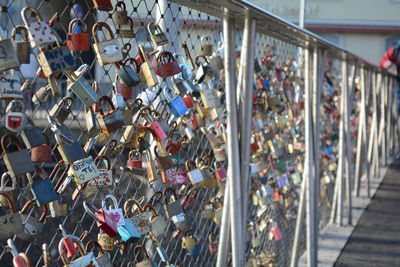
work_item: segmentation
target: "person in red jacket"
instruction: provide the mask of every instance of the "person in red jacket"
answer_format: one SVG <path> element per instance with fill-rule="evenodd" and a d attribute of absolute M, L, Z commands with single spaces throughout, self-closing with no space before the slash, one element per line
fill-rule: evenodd
<path fill-rule="evenodd" d="M 397 78 L 397 86 L 395 94 L 398 113 L 400 113 L 400 76 L 399 78 L 400 72 L 400 45 L 398 42 L 398 44 L 389 48 L 382 57 L 380 63 L 380 67 L 385 69 L 389 69 L 393 66 L 396 68 L 398 77 Z"/>

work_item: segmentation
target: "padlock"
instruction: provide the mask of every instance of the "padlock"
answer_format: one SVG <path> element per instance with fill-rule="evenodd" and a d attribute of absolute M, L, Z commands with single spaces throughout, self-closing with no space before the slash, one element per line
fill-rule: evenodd
<path fill-rule="evenodd" d="M 153 87 L 157 85 L 158 85 L 158 80 L 156 75 L 154 71 L 151 67 L 146 53 L 144 49 L 141 45 L 138 45 L 139 56 L 141 60 L 140 69 L 143 74 L 145 81 L 148 87 Z M 142 101 L 145 103 L 146 103 L 146 101 Z M 149 101 L 152 101 L 150 98 Z"/>
<path fill-rule="evenodd" d="M 94 253 L 93 252 L 94 248 L 98 248 L 97 249 L 99 252 L 97 257 L 96 258 L 97 263 L 102 267 L 113 267 L 113 265 L 109 254 L 103 250 L 102 246 L 96 241 L 94 240 L 92 240 L 88 242 L 85 247 L 86 251 Z"/>
<path fill-rule="evenodd" d="M 212 74 L 212 73 L 210 68 L 208 59 L 204 56 L 203 55 L 199 55 L 197 56 L 196 56 L 195 60 L 197 68 L 194 80 L 195 83 L 200 84 L 204 81 L 208 81 Z M 199 59 L 203 59 L 204 62 L 200 62 L 202 61 Z"/>
<path fill-rule="evenodd" d="M 165 34 L 162 30 L 159 25 L 153 23 L 149 23 L 147 26 L 147 29 L 150 36 L 151 41 L 152 41 L 154 46 L 156 47 L 160 46 L 164 46 L 168 45 L 168 40 Z"/>
<path fill-rule="evenodd" d="M 122 61 L 124 58 L 119 40 L 114 38 L 112 31 L 110 27 L 107 23 L 103 22 L 97 22 L 92 29 L 92 33 L 94 40 L 93 48 L 95 52 L 99 65 L 103 66 L 105 65 L 114 63 Z M 98 31 L 101 29 L 106 29 L 109 35 L 109 39 L 103 40 L 105 41 L 100 42 L 98 36 Z"/>
<path fill-rule="evenodd" d="M 19 68 L 20 64 L 17 53 L 19 52 L 14 49 L 14 48 L 12 40 L 10 39 L 3 40 L 3 38 L 1 34 L 0 35 L 0 72 L 3 71 L 16 68 Z"/>
<path fill-rule="evenodd" d="M 122 110 L 118 109 L 115 108 L 110 98 L 106 96 L 101 96 L 100 99 L 100 103 L 106 103 L 109 109 L 107 113 L 104 113 L 102 108 L 100 106 L 99 113 L 97 116 L 98 122 L 102 132 L 107 135 L 112 134 L 110 133 L 114 132 L 123 127 L 124 123 L 124 119 L 123 117 Z"/>
<path fill-rule="evenodd" d="M 181 117 L 187 113 L 189 111 L 181 96 L 180 95 L 176 95 L 174 90 L 171 87 L 167 86 L 163 88 L 163 92 L 168 102 L 168 106 L 176 119 Z"/>
<path fill-rule="evenodd" d="M 272 233 L 274 240 L 278 241 L 282 239 L 283 237 L 279 227 L 275 221 L 274 226 L 272 226 L 270 232 Z"/>
<path fill-rule="evenodd" d="M 109 237 L 107 234 L 101 231 L 100 231 L 97 237 L 98 242 L 104 251 L 113 251 L 115 248 L 114 238 Z"/>
<path fill-rule="evenodd" d="M 215 174 L 216 178 L 220 181 L 222 181 L 226 180 L 227 176 L 227 170 L 220 161 L 215 161 L 214 164 L 215 170 Z"/>
<path fill-rule="evenodd" d="M 210 254 L 213 255 L 217 253 L 218 251 L 219 243 L 218 239 L 218 235 L 215 233 L 210 233 L 208 237 L 209 242 L 209 246 L 208 246 Z"/>
<path fill-rule="evenodd" d="M 219 146 L 215 146 L 213 147 L 213 151 L 216 162 L 221 162 L 226 160 L 226 158 L 225 145 L 221 145 Z"/>
<path fill-rule="evenodd" d="M 166 133 L 164 131 L 160 125 L 158 121 L 154 120 L 154 119 L 151 115 L 151 110 L 150 108 L 145 106 L 139 111 L 139 115 L 143 116 L 143 118 L 147 121 L 146 128 L 150 131 L 153 136 L 155 140 L 160 142 L 166 139 L 167 137 Z"/>
<path fill-rule="evenodd" d="M 79 238 L 74 236 L 69 236 L 71 239 L 74 245 L 77 245 L 78 250 L 80 254 L 80 257 L 76 259 L 72 262 L 62 253 L 64 249 L 64 244 L 61 242 L 59 243 L 58 250 L 62 261 L 65 266 L 87 266 L 100 267 L 100 266 L 96 260 L 96 258 L 92 252 L 87 253 L 87 252 Z"/>
<path fill-rule="evenodd" d="M 40 179 L 34 182 L 33 178 L 30 173 L 27 173 L 26 176 L 28 180 L 30 189 L 37 204 L 39 206 L 50 203 L 51 202 L 57 200 L 58 197 L 53 184 L 52 183 L 50 179 L 46 178 L 46 174 L 45 174 L 43 169 L 39 167 L 36 167 L 36 172 L 40 177 Z"/>
<path fill-rule="evenodd" d="M 24 129 L 21 132 L 21 137 L 27 149 L 30 149 L 34 147 L 42 145 L 47 143 L 47 140 L 41 129 L 39 127 L 35 126 L 33 122 L 29 120 L 28 122 L 28 126 Z"/>
<path fill-rule="evenodd" d="M 72 178 L 77 185 L 80 185 L 85 183 L 99 176 L 99 172 L 97 167 L 91 155 L 89 157 L 78 160 L 72 163 L 71 162 L 71 167 L 69 169 L 68 174 L 73 177 Z"/>
<path fill-rule="evenodd" d="M 139 234 L 144 236 L 148 234 L 151 231 L 149 218 L 147 212 L 144 211 L 140 205 L 135 199 L 131 198 L 126 201 L 124 205 L 124 212 L 126 217 L 131 220 L 138 230 Z"/>
<path fill-rule="evenodd" d="M 37 58 L 38 63 L 42 70 L 44 75 L 47 77 L 49 77 L 53 75 L 62 73 L 66 71 L 72 70 L 75 66 L 75 60 L 67 46 L 62 44 L 57 38 L 56 40 L 57 46 L 46 50 L 44 48 L 40 48 Z"/>
<path fill-rule="evenodd" d="M 68 78 L 70 82 L 71 83 L 67 86 L 68 91 L 73 91 L 75 95 L 79 98 L 84 105 L 89 108 L 96 102 L 100 99 L 100 98 L 99 94 L 95 92 L 95 91 L 92 87 L 84 77 L 84 73 L 86 73 L 89 67 L 88 65 L 84 64 L 77 69 L 78 75 L 73 72 L 64 72 L 64 73 Z"/>
<path fill-rule="evenodd" d="M 193 249 L 198 242 L 198 240 L 194 235 L 193 231 L 192 230 L 188 230 L 183 233 L 182 242 L 182 248 L 185 249 L 190 250 L 188 249 Z"/>
<path fill-rule="evenodd" d="M 29 208 L 34 205 L 36 201 L 32 199 L 25 203 L 25 204 L 20 211 L 20 214 L 22 222 L 24 226 L 24 231 L 16 234 L 18 238 L 22 239 L 23 240 L 29 240 L 33 237 L 37 236 L 38 235 L 42 232 L 48 211 L 48 209 L 46 205 L 40 206 L 43 211 L 40 216 L 39 219 L 33 217 L 33 213 L 26 213 Z"/>
<path fill-rule="evenodd" d="M 94 161 L 97 166 L 97 168 L 100 161 L 104 163 L 102 164 L 105 165 L 105 168 L 98 168 L 99 173 L 99 175 L 93 180 L 95 184 L 99 186 L 103 186 L 105 185 L 109 186 L 113 184 L 113 172 L 111 169 L 111 164 L 109 158 L 104 156 L 97 156 Z"/>
<path fill-rule="evenodd" d="M 201 54 L 205 56 L 212 56 L 213 50 L 213 46 L 211 41 L 211 37 L 207 35 L 206 36 L 202 36 L 200 40 L 201 45 L 200 50 L 201 50 Z"/>
<path fill-rule="evenodd" d="M 117 82 L 119 82 L 119 77 L 117 73 L 116 77 L 117 76 L 115 81 L 112 85 L 112 95 L 111 99 L 115 110 L 121 110 L 121 112 L 122 114 L 122 110 L 126 108 L 127 106 L 127 105 L 122 94 L 117 90 Z M 101 101 L 102 103 L 101 99 L 98 103 L 99 103 L 99 110 L 100 112 Z"/>
<path fill-rule="evenodd" d="M 161 110 L 161 114 L 155 110 L 152 110 L 151 114 L 154 119 L 159 122 L 160 125 L 163 130 L 166 134 L 168 134 L 172 131 L 172 127 L 171 126 L 168 122 L 169 113 L 166 107 L 168 106 L 168 105 L 167 101 L 163 100 L 165 101 L 161 101 L 160 104 L 163 104 L 164 107 L 162 111 Z"/>
<path fill-rule="evenodd" d="M 103 209 L 99 209 L 99 210 L 96 209 L 86 201 L 84 201 L 83 204 L 85 210 L 91 217 L 95 219 L 96 223 L 97 226 L 105 233 L 112 238 L 118 235 L 117 227 L 117 222 L 112 219 Z"/>
<path fill-rule="evenodd" d="M 214 218 L 215 214 L 215 209 L 216 207 L 214 203 L 210 201 L 206 201 L 205 203 L 204 201 L 203 207 L 201 211 L 201 215 L 203 218 L 212 219 Z"/>
<path fill-rule="evenodd" d="M 90 46 L 89 41 L 90 41 L 90 37 L 88 32 L 87 31 L 87 26 L 85 22 L 81 19 L 79 18 L 74 18 L 69 24 L 68 30 L 67 45 L 70 51 L 88 51 Z M 82 28 L 82 32 L 75 32 L 77 28 L 77 27 L 73 28 L 75 23 L 80 24 Z"/>
<path fill-rule="evenodd" d="M 125 3 L 122 1 L 118 1 L 115 5 L 115 7 L 112 15 L 112 19 L 115 25 L 120 26 L 118 25 L 126 24 L 128 21 L 128 17 Z M 121 10 L 118 10 L 118 8 L 121 8 Z"/>
<path fill-rule="evenodd" d="M 186 166 L 182 163 L 180 163 L 176 172 L 175 180 L 174 182 L 175 184 L 186 185 L 187 183 L 188 177 L 186 172 L 185 171 Z"/>
<path fill-rule="evenodd" d="M 181 72 L 181 70 L 178 63 L 170 52 L 166 51 L 162 51 L 157 57 L 157 64 L 155 69 L 155 73 L 159 76 L 163 78 L 165 78 L 173 76 Z"/>
<path fill-rule="evenodd" d="M 172 219 L 172 217 L 182 214 L 184 214 L 182 207 L 179 202 L 176 194 L 174 190 L 170 187 L 166 187 L 163 192 L 164 198 L 164 206 L 166 214 L 168 218 Z M 167 195 L 168 191 L 171 195 L 171 197 Z"/>
<path fill-rule="evenodd" d="M 194 203 L 194 202 L 197 198 L 198 193 L 198 189 L 194 188 L 192 188 L 192 189 L 188 191 L 184 197 L 182 198 L 181 202 L 181 206 L 186 210 L 190 207 L 192 207 Z"/>
<path fill-rule="evenodd" d="M 211 156 L 206 155 L 204 156 L 196 159 L 196 164 L 198 168 L 199 168 L 203 178 L 203 181 L 198 184 L 203 187 L 216 188 L 218 187 L 218 183 L 217 179 L 215 179 L 214 175 L 214 171 L 210 166 L 212 160 Z"/>
<path fill-rule="evenodd" d="M 60 195 L 56 200 L 49 203 L 50 216 L 53 218 L 59 217 L 63 217 L 67 216 L 69 207 L 68 206 L 68 205 L 64 199 L 64 196 Z"/>
<path fill-rule="evenodd" d="M 138 267 L 152 267 L 154 266 L 144 246 L 140 245 L 138 245 L 133 248 L 133 255 L 134 255 L 133 259 L 137 259 L 138 262 L 137 262 L 135 266 Z M 141 249 L 143 252 L 143 258 L 140 262 L 139 259 L 139 255 Z M 129 261 L 128 266 L 133 266 L 133 263 Z"/>
<path fill-rule="evenodd" d="M 31 263 L 25 253 L 19 253 L 12 239 L 8 239 L 7 241 L 7 245 L 11 252 L 13 256 L 13 266 L 18 267 L 27 267 L 31 266 Z"/>
<path fill-rule="evenodd" d="M 201 249 L 201 245 L 202 244 L 199 243 L 195 244 L 195 245 L 193 249 L 191 249 L 187 250 L 187 255 L 190 256 L 199 256 L 200 254 Z"/>
<path fill-rule="evenodd" d="M 5 72 L 3 72 L 0 76 L 0 100 L 23 99 L 23 97 L 21 87 L 21 81 L 18 74 L 13 70 Z"/>
<path fill-rule="evenodd" d="M 14 202 L 8 195 L 4 193 L 0 193 L 1 199 L 6 201 L 7 204 L 1 207 L 5 207 L 8 206 L 10 211 L 11 212 L 0 216 L 0 239 L 4 239 L 11 238 L 16 234 L 23 232 L 24 230 L 20 214 L 17 211 Z"/>
<path fill-rule="evenodd" d="M 176 79 L 180 81 L 188 80 L 189 82 L 192 78 L 192 74 L 193 75 L 191 68 L 185 57 L 182 53 L 175 53 L 173 54 L 181 70 L 182 71 L 178 73 L 173 77 Z"/>
<path fill-rule="evenodd" d="M 15 177 L 11 177 L 8 173 L 9 172 L 5 172 L 1 175 L 0 188 L 0 193 L 7 195 L 12 201 L 15 205 L 17 209 L 18 208 L 17 195 L 18 191 L 16 179 Z M 2 196 L 4 195 L 0 195 L 0 205 L 3 207 L 9 207 L 8 204 L 9 206 L 8 198 L 4 197 Z M 7 185 L 10 183 L 11 181 L 11 185 Z"/>
<path fill-rule="evenodd" d="M 163 147 L 161 143 L 159 142 L 158 141 L 156 146 L 154 146 L 154 154 L 157 161 L 158 165 L 162 170 L 166 170 L 170 169 L 174 167 L 174 164 L 172 160 L 169 155 Z"/>
<path fill-rule="evenodd" d="M 119 26 L 116 30 L 116 37 L 121 38 L 126 38 L 131 39 L 135 37 L 134 27 L 134 23 L 132 18 L 128 17 L 127 19 L 127 23 Z"/>
<path fill-rule="evenodd" d="M 54 32 L 50 26 L 46 22 L 42 21 L 41 17 L 38 11 L 31 7 L 24 7 L 21 12 L 21 16 L 24 23 L 29 33 L 28 38 L 31 43 L 32 48 L 42 46 L 54 42 Z M 36 21 L 34 22 L 28 22 L 26 15 L 29 11 L 32 17 L 35 17 Z"/>
<path fill-rule="evenodd" d="M 72 97 L 63 97 L 58 103 L 54 105 L 52 109 L 50 110 L 49 115 L 56 118 L 60 123 L 64 123 L 64 122 L 68 116 L 71 112 L 71 111 L 74 101 Z"/>
<path fill-rule="evenodd" d="M 21 144 L 16 136 L 12 134 L 6 134 L 1 139 L 1 146 L 4 154 L 3 157 L 4 162 L 11 177 L 16 177 L 23 174 L 34 171 L 35 169 L 32 162 L 29 154 L 27 150 L 23 148 Z M 16 145 L 18 151 L 11 152 L 7 147 L 7 143 L 10 145 Z"/>
<path fill-rule="evenodd" d="M 106 214 L 112 218 L 112 220 L 116 222 L 118 226 L 124 225 L 125 223 L 123 213 L 121 208 L 118 208 L 118 204 L 117 200 L 113 195 L 109 194 L 102 199 L 102 209 Z M 108 210 L 106 206 L 106 205 L 109 198 L 112 202 L 112 206 L 109 206 Z"/>
<path fill-rule="evenodd" d="M 22 100 L 12 100 L 7 106 L 5 115 L 4 120 L 5 127 L 10 131 L 15 132 L 19 132 L 25 128 L 28 124 L 29 119 L 28 115 L 25 114 L 25 106 Z"/>
<path fill-rule="evenodd" d="M 28 31 L 26 27 L 22 25 L 18 25 L 13 28 L 11 35 L 12 44 L 14 48 L 15 51 L 18 51 L 17 56 L 20 64 L 29 64 L 30 62 L 31 45 L 30 44 L 28 35 Z M 16 34 L 19 32 L 23 38 L 21 41 L 17 41 L 16 38 Z"/>
<path fill-rule="evenodd" d="M 129 153 L 127 163 L 127 168 L 133 173 L 138 175 L 142 175 L 146 173 L 146 169 L 143 168 L 143 163 L 141 159 L 141 155 L 139 151 L 137 150 L 131 150 Z"/>
<path fill-rule="evenodd" d="M 138 73 L 140 67 L 134 57 L 129 59 L 125 60 L 123 64 L 117 64 L 118 70 L 117 68 L 117 73 L 124 84 L 129 87 L 133 87 L 139 85 L 141 82 L 141 80 L 137 73 Z M 125 64 L 129 61 L 131 65 L 133 63 L 134 67 L 135 65 L 135 70 L 129 65 Z M 133 97 L 132 96 L 132 92 L 131 95 L 129 98 Z"/>
<path fill-rule="evenodd" d="M 64 257 L 67 257 L 70 261 L 78 252 L 78 251 L 73 242 L 71 238 L 72 235 L 67 235 L 66 231 L 63 225 L 61 224 L 59 224 L 59 229 L 61 230 L 62 236 L 62 237 L 59 242 L 59 246 L 64 246 L 64 250 L 60 252 L 62 253 Z"/>
<path fill-rule="evenodd" d="M 216 54 L 209 58 L 209 65 L 213 72 L 216 73 L 222 73 L 220 72 L 224 71 L 224 63 L 222 57 L 217 54 Z M 221 75 L 219 78 L 221 79 Z"/>
<path fill-rule="evenodd" d="M 221 199 L 221 198 L 216 197 L 214 203 L 218 203 L 218 204 L 214 206 L 214 216 L 213 220 L 217 225 L 221 225 L 222 217 L 223 207 L 223 203 Z"/>
<path fill-rule="evenodd" d="M 152 212 L 152 215 L 150 219 L 151 232 L 155 237 L 159 237 L 164 235 L 166 232 L 168 225 L 167 223 L 161 215 L 157 213 L 155 209 L 152 205 L 148 204 L 147 204 L 143 207 L 143 211 L 146 212 L 149 210 Z"/>
<path fill-rule="evenodd" d="M 110 0 L 93 0 L 94 8 L 98 10 L 99 11 L 104 11 L 106 12 L 114 10 L 112 4 Z"/>
<path fill-rule="evenodd" d="M 219 105 L 217 97 L 215 93 L 215 90 L 211 87 L 209 83 L 206 82 L 201 85 L 202 89 L 201 91 L 200 89 L 201 99 L 206 109 L 210 109 L 218 107 Z"/>
<path fill-rule="evenodd" d="M 187 160 L 185 164 L 187 174 L 192 184 L 196 184 L 201 182 L 205 180 L 204 179 L 202 172 L 196 166 L 195 162 L 191 160 Z"/>

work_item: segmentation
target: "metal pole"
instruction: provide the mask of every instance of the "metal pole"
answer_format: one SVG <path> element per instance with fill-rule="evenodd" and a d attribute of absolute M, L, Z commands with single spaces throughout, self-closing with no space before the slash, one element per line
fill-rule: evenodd
<path fill-rule="evenodd" d="M 239 152 L 238 135 L 237 106 L 236 100 L 234 79 L 235 67 L 235 61 L 233 56 L 235 44 L 232 33 L 234 30 L 234 20 L 232 19 L 224 18 L 224 36 L 226 48 L 225 66 L 226 82 L 227 127 L 227 134 L 228 140 L 227 144 L 228 164 L 228 177 L 232 180 L 229 184 L 230 191 L 229 196 L 230 200 L 229 202 L 231 226 L 232 250 L 232 258 L 233 266 L 242 266 L 243 260 L 243 253 L 240 253 L 240 248 L 242 243 L 241 236 L 242 229 L 241 228 L 241 195 L 240 164 L 240 156 Z"/>
<path fill-rule="evenodd" d="M 216 267 L 224 267 L 228 265 L 228 256 L 229 246 L 230 232 L 231 226 L 229 213 L 230 213 L 229 205 L 230 201 L 230 187 L 229 183 L 230 180 L 228 179 L 225 190 L 224 197 L 224 202 L 220 233 L 219 243 L 218 247 L 218 251 Z"/>
<path fill-rule="evenodd" d="M 250 179 L 250 152 L 251 132 L 252 110 L 252 99 L 254 80 L 254 67 L 256 28 L 256 20 L 246 16 L 244 32 L 244 35 L 246 42 L 243 42 L 242 51 L 244 51 L 244 57 L 243 64 L 241 67 L 243 72 L 241 93 L 240 114 L 241 127 L 240 130 L 240 146 L 241 163 L 242 193 L 243 204 L 242 205 L 242 228 L 243 234 L 242 238 L 246 241 L 247 210 L 248 210 Z M 243 243 L 243 247 L 240 252 L 244 252 L 244 241 Z"/>
<path fill-rule="evenodd" d="M 300 0 L 299 17 L 299 26 L 303 28 L 304 28 L 305 20 L 305 14 L 306 0 Z"/>
<path fill-rule="evenodd" d="M 379 152 L 378 133 L 379 129 L 378 122 L 378 95 L 382 88 L 382 74 L 378 72 L 377 77 L 377 82 L 373 89 L 373 95 L 374 117 L 375 119 L 373 127 L 375 128 L 374 135 L 374 145 L 373 150 L 374 160 L 375 164 L 376 174 L 375 178 L 380 177 L 380 159 Z"/>
<path fill-rule="evenodd" d="M 293 244 L 291 257 L 290 266 L 291 267 L 297 267 L 298 265 L 299 253 L 299 249 L 301 236 L 303 225 L 303 220 L 305 211 L 306 195 L 306 179 L 307 175 L 305 170 L 303 174 L 303 178 L 301 186 L 301 191 L 300 195 L 298 211 L 296 221 L 296 225 Z"/>
<path fill-rule="evenodd" d="M 313 153 L 313 145 L 314 141 L 313 134 L 312 105 L 312 88 L 310 85 L 310 70 L 312 66 L 310 63 L 310 53 L 308 47 L 305 51 L 305 76 L 304 80 L 305 100 L 305 148 L 306 146 L 305 154 L 305 158 L 307 173 L 306 192 L 307 200 L 306 205 L 307 237 L 307 252 L 308 266 L 313 267 L 317 265 L 317 245 L 316 241 L 317 228 L 315 224 L 315 220 L 317 204 L 315 197 L 315 171 L 313 166 L 314 162 Z"/>

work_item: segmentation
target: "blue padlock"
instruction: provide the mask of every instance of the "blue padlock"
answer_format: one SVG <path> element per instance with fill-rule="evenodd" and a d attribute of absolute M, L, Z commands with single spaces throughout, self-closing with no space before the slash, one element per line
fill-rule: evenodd
<path fill-rule="evenodd" d="M 125 224 L 126 225 L 118 225 L 117 230 L 123 241 L 126 242 L 129 240 L 134 239 L 132 240 L 137 241 L 141 240 L 141 236 L 137 228 L 134 223 L 130 219 L 124 218 Z"/>
<path fill-rule="evenodd" d="M 166 86 L 168 87 L 164 87 L 163 92 L 167 101 L 168 101 L 168 106 L 176 119 L 184 115 L 189 111 L 181 96 L 176 94 L 173 88 Z"/>
<path fill-rule="evenodd" d="M 187 250 L 187 255 L 192 256 L 198 256 L 200 253 L 201 247 L 199 243 L 198 244 L 197 243 L 193 249 L 191 249 Z"/>
<path fill-rule="evenodd" d="M 43 179 L 38 181 L 34 182 L 32 178 L 30 173 L 27 173 L 26 176 L 28 179 L 33 196 L 35 199 L 38 206 L 44 205 L 49 203 L 58 199 L 58 195 L 55 191 L 54 186 L 50 180 L 44 178 L 44 172 L 42 168 L 36 167 L 36 171 L 39 175 Z"/>

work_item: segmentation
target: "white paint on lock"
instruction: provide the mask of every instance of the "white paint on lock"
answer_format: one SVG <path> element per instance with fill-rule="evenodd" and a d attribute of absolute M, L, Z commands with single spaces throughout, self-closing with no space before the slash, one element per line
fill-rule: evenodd
<path fill-rule="evenodd" d="M 182 222 L 185 221 L 185 214 L 183 213 L 179 213 L 181 214 L 176 215 L 171 218 L 174 223 Z"/>
<path fill-rule="evenodd" d="M 73 172 L 75 177 L 75 181 L 80 184 L 82 184 L 86 182 L 99 176 L 99 172 L 96 166 L 92 157 L 90 155 L 90 157 L 77 161 L 73 163 Z"/>

